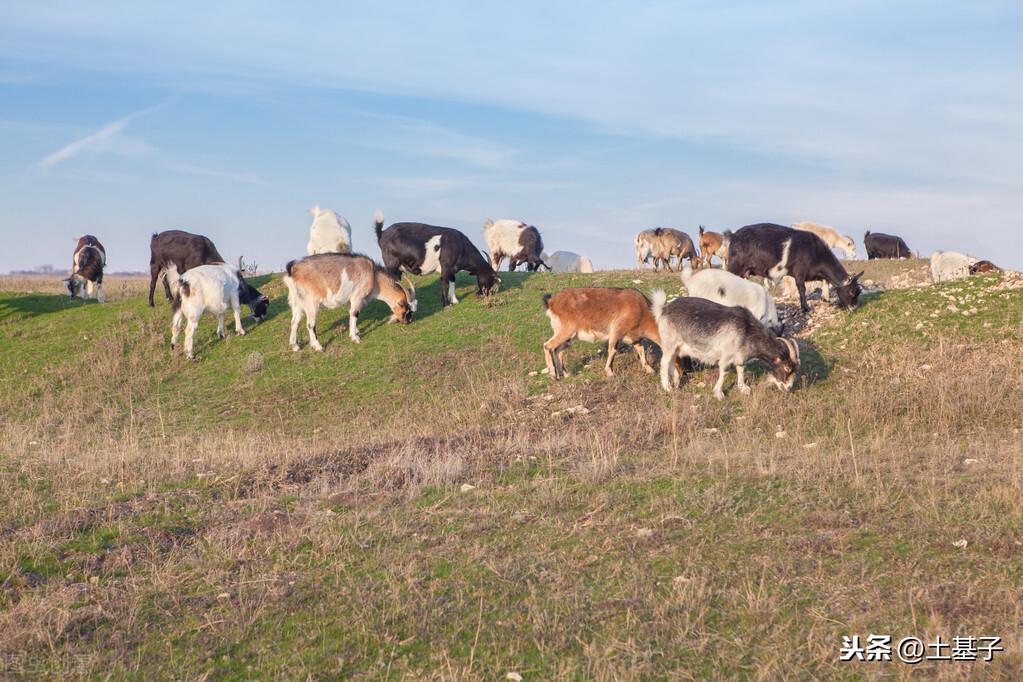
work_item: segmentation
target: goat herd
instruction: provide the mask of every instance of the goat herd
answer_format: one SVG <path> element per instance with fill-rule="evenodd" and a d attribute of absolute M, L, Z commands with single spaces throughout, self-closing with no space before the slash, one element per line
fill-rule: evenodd
<path fill-rule="evenodd" d="M 798 223 L 790 227 L 763 222 L 720 234 L 699 227 L 699 250 L 686 233 L 666 227 L 642 231 L 635 238 L 637 267 L 652 260 L 654 268 L 678 269 L 689 295 L 667 302 L 664 290 L 654 291 L 650 300 L 637 289 L 586 287 L 565 289 L 542 299 L 554 333 L 543 345 L 547 371 L 555 378 L 564 377 L 563 353 L 574 338 L 609 343 L 605 370 L 610 376 L 618 342 L 632 344 L 646 372 L 654 373 L 641 341 L 656 343 L 662 350 L 660 380 L 666 392 L 676 387 L 693 360 L 720 368 L 713 395 L 722 400 L 726 373 L 734 365 L 739 392 L 749 393 L 743 366 L 755 358 L 769 366 L 768 381 L 786 391 L 793 386 L 800 364 L 798 344 L 785 336 L 768 284 L 785 280 L 797 290 L 803 311 L 807 311 L 806 282 L 822 281 L 826 299 L 835 293 L 839 307 L 854 309 L 862 292 L 858 274 L 850 275 L 830 249 L 839 248 L 851 259 L 857 254 L 854 241 L 831 228 L 813 223 Z M 357 321 L 363 305 L 378 298 L 391 308 L 391 322 L 410 323 L 418 306 L 412 280 L 402 283 L 403 274 L 424 275 L 439 272 L 442 305 L 456 305 L 455 274 L 464 270 L 476 277 L 478 297 L 494 293 L 502 282 L 496 271 L 506 257 L 509 271 L 524 263 L 529 271 L 593 272 L 587 257 L 562 251 L 547 255 L 538 228 L 513 220 L 486 221 L 483 230 L 489 252 L 487 256 L 457 229 L 407 222 L 395 223 L 384 229 L 383 215 L 377 211 L 374 227 L 384 266 L 351 251 L 351 227 L 342 216 L 316 206 L 311 211 L 313 217 L 306 257 L 288 262 L 283 280 L 292 314 L 289 345 L 298 352 L 298 327 L 304 315 L 311 349 L 323 350 L 314 332 L 319 309 L 349 305 L 349 336 L 360 343 Z M 225 337 L 224 316 L 231 308 L 237 333 L 244 336 L 239 303 L 248 304 L 256 321 L 266 316 L 270 300 L 247 282 L 238 269 L 228 264 L 208 237 L 172 229 L 151 236 L 149 306 L 159 281 L 172 304 L 171 347 L 175 350 L 182 323 L 187 321 L 184 343 L 185 354 L 192 359 L 194 331 L 204 311 L 217 316 L 219 337 Z M 71 276 L 65 282 L 69 296 L 104 300 L 102 282 L 107 252 L 93 235 L 80 237 L 74 253 Z M 936 282 L 996 269 L 993 264 L 957 253 L 937 252 L 931 257 L 931 275 Z M 905 258 L 912 254 L 900 237 L 867 232 L 864 243 L 869 258 Z M 751 275 L 764 278 L 763 286 L 747 280 Z M 711 267 L 714 256 L 722 259 L 722 269 Z"/>

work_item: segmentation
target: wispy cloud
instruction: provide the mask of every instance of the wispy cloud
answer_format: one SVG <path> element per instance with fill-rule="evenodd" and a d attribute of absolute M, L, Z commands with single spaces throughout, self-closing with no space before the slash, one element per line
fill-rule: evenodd
<path fill-rule="evenodd" d="M 261 185 L 267 185 L 266 181 L 254 174 L 248 173 L 239 173 L 212 169 L 192 164 L 174 161 L 168 161 L 165 166 L 172 171 L 192 175 L 211 178 L 246 184 Z"/>
<path fill-rule="evenodd" d="M 129 156 L 150 153 L 155 150 L 143 141 L 131 138 L 123 138 L 122 133 L 132 121 L 157 111 L 167 106 L 169 101 L 134 112 L 103 126 L 91 134 L 70 143 L 41 159 L 37 165 L 46 170 L 84 153 L 111 152 Z"/>

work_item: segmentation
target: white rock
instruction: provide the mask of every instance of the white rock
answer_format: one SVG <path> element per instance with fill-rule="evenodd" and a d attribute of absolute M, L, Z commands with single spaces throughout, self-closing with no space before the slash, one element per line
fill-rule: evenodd
<path fill-rule="evenodd" d="M 463 483 L 460 488 L 460 491 L 464 493 L 475 489 L 475 486 L 467 483 Z"/>
<path fill-rule="evenodd" d="M 518 672 L 513 671 L 506 673 L 505 679 L 510 680 L 514 682 L 522 682 L 523 678 Z"/>
<path fill-rule="evenodd" d="M 967 539 L 960 539 L 952 543 L 954 547 L 962 549 L 967 547 L 968 543 Z"/>
<path fill-rule="evenodd" d="M 963 460 L 963 464 L 966 465 L 971 465 L 979 463 L 979 460 L 974 458 L 967 458 Z"/>
<path fill-rule="evenodd" d="M 649 528 L 640 528 L 636 530 L 636 535 L 641 538 L 649 538 L 653 536 L 653 530 Z"/>

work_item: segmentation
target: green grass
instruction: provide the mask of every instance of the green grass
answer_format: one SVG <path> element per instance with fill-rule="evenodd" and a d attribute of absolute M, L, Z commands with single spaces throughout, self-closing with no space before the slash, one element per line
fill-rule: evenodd
<path fill-rule="evenodd" d="M 800 341 L 804 362 L 800 387 L 787 395 L 761 384 L 745 399 L 732 389 L 720 404 L 709 396 L 714 370 L 696 372 L 677 394 L 665 394 L 628 351 L 618 355 L 615 378 L 603 376 L 600 344 L 576 343 L 567 355 L 571 378 L 555 383 L 542 373 L 541 343 L 551 334 L 540 294 L 579 284 L 680 290 L 674 275 L 627 273 L 510 275 L 498 296 L 477 301 L 470 278 L 458 278 L 459 305 L 441 311 L 435 278 L 419 282 L 420 313 L 412 325 L 387 325 L 387 307 L 374 302 L 361 317 L 362 345 L 347 340 L 345 311 L 326 311 L 319 323 L 323 354 L 287 347 L 289 317 L 278 278 L 257 282 L 273 298 L 270 320 L 218 341 L 210 318 L 200 323 L 196 362 L 169 353 L 169 309 L 136 296 L 105 305 L 66 303 L 61 297 L 0 291 L 0 632 L 0 662 L 24 653 L 67 675 L 74 661 L 88 678 L 502 678 L 513 670 L 528 679 L 899 677 L 920 669 L 931 675 L 1018 678 L 1023 669 L 1018 620 L 1022 582 L 1023 291 L 995 289 L 999 276 L 870 295 L 856 312 L 835 314 Z M 903 636 L 1002 635 L 1008 650 L 992 664 L 839 664 L 841 636 L 874 632 Z M 901 271 L 886 263 L 869 265 L 878 279 Z M 581 405 L 590 413 L 555 417 L 553 413 Z"/>

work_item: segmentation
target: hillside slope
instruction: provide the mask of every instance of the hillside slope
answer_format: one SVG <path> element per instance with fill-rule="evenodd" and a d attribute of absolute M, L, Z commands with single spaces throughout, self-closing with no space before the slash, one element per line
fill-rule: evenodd
<path fill-rule="evenodd" d="M 710 398 L 711 371 L 697 372 L 676 395 L 664 394 L 627 351 L 618 355 L 614 379 L 603 376 L 600 346 L 577 342 L 568 354 L 571 377 L 557 384 L 544 375 L 541 343 L 551 334 L 540 294 L 578 284 L 681 290 L 674 275 L 618 272 L 587 275 L 509 275 L 496 298 L 476 301 L 469 278 L 459 278 L 460 305 L 441 311 L 436 279 L 419 283 L 420 313 L 411 326 L 386 325 L 387 308 L 375 302 L 362 314 L 362 345 L 347 340 L 342 310 L 326 312 L 318 325 L 325 353 L 287 349 L 289 315 L 279 278 L 256 280 L 273 299 L 269 321 L 220 342 L 209 318 L 199 326 L 196 363 L 169 354 L 169 307 L 128 293 L 108 305 L 68 303 L 56 295 L 0 292 L 0 496 L 0 661 L 22 654 L 50 674 L 78 670 L 94 676 L 218 677 L 334 675 L 500 677 L 513 670 L 528 679 L 650 676 L 859 676 L 900 672 L 837 661 L 843 635 L 1002 636 L 1005 649 L 991 664 L 927 663 L 934 672 L 1005 675 L 1023 673 L 1019 626 L 1023 501 L 1023 289 L 1004 289 L 1000 274 L 946 285 L 875 291 L 851 314 L 818 307 L 800 339 L 804 365 L 798 390 L 785 395 L 757 381 L 753 395 L 740 399 L 730 378 L 723 403 Z M 869 263 L 866 278 L 912 284 L 922 265 Z"/>

